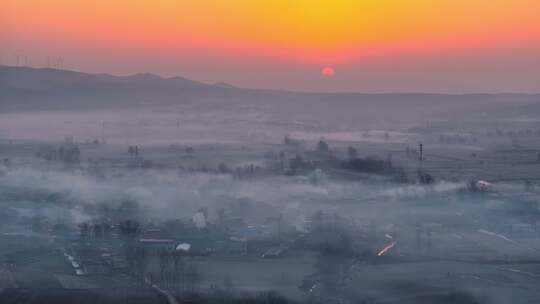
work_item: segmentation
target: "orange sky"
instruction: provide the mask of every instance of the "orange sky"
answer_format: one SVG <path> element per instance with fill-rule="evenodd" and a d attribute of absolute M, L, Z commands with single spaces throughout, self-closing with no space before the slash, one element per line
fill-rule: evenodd
<path fill-rule="evenodd" d="M 519 54 L 518 65 L 528 65 L 521 61 L 537 62 L 536 51 L 540 49 L 540 1 L 536 0 L 287 0 L 151 0 L 7 0 L 0 10 L 0 41 L 4 47 L 0 51 L 4 62 L 12 62 L 15 54 L 26 55 L 32 58 L 32 64 L 43 63 L 46 56 L 61 56 L 72 68 L 93 71 L 98 68 L 103 72 L 130 73 L 142 69 L 167 75 L 183 75 L 209 81 L 228 81 L 227 76 L 240 84 L 279 88 L 280 84 L 274 81 L 281 66 L 283 71 L 301 79 L 302 68 L 307 74 L 326 66 L 336 67 L 336 79 L 341 70 L 354 74 L 353 70 L 369 63 L 381 65 L 381 70 L 387 69 L 391 61 L 397 59 L 410 61 L 412 55 L 421 65 L 434 56 L 442 56 L 444 60 L 466 60 L 474 62 L 475 56 L 504 60 L 506 65 L 511 59 L 510 54 Z M 269 68 L 268 83 L 250 83 L 252 71 L 243 77 L 241 71 L 249 68 L 243 65 L 258 67 L 259 74 Z M 224 65 L 219 80 L 212 77 L 210 63 Z M 349 87 L 325 82 L 329 90 Z M 310 89 L 303 80 L 291 89 Z M 164 61 L 178 66 L 177 70 L 165 66 Z"/>

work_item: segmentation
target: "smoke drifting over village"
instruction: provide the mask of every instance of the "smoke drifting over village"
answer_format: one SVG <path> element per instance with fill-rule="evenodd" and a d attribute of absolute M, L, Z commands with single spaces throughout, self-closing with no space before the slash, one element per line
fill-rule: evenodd
<path fill-rule="evenodd" d="M 540 298 L 536 287 L 540 273 L 538 223 L 540 217 L 538 184 L 540 164 L 540 94 L 396 94 L 306 93 L 247 89 L 200 83 L 181 78 L 165 78 L 145 74 L 121 77 L 48 69 L 0 66 L 0 261 L 0 303 L 493 303 L 531 303 Z"/>

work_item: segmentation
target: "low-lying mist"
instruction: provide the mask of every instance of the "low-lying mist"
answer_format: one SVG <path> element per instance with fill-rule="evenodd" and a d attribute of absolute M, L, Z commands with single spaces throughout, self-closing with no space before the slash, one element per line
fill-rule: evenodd
<path fill-rule="evenodd" d="M 44 206 L 33 206 L 39 209 L 53 208 L 55 203 L 61 203 L 69 208 L 76 222 L 90 219 L 93 214 L 85 214 L 86 206 L 118 206 L 125 201 L 136 202 L 140 208 L 138 217 L 147 221 L 174 219 L 189 219 L 201 208 L 207 208 L 214 217 L 219 208 L 229 208 L 230 204 L 237 202 L 244 204 L 251 212 L 248 216 L 254 218 L 261 218 L 282 215 L 292 223 L 312 215 L 317 210 L 332 211 L 352 219 L 379 220 L 384 217 L 390 217 L 399 222 L 401 215 L 409 214 L 410 202 L 418 200 L 425 201 L 431 205 L 429 211 L 444 214 L 448 203 L 441 203 L 440 198 L 449 193 L 454 193 L 465 187 L 465 183 L 447 182 L 439 182 L 433 185 L 383 183 L 368 181 L 345 181 L 325 176 L 315 181 L 306 178 L 281 176 L 263 177 L 251 180 L 241 180 L 227 174 L 199 173 L 187 173 L 171 169 L 99 169 L 99 175 L 92 170 L 41 166 L 22 166 L 5 171 L 5 175 L 0 178 L 0 186 L 5 189 L 18 189 L 15 199 L 24 201 L 26 196 L 36 192 L 48 194 L 52 202 L 38 202 Z M 20 209 L 16 203 L 9 208 Z"/>

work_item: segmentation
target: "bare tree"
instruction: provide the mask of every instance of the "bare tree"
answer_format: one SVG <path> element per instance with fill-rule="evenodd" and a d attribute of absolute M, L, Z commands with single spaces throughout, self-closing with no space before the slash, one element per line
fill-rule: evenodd
<path fill-rule="evenodd" d="M 347 150 L 348 155 L 349 159 L 353 159 L 358 158 L 358 152 L 355 147 L 349 146 Z"/>
<path fill-rule="evenodd" d="M 195 285 L 200 281 L 201 277 L 201 275 L 195 264 L 192 260 L 187 267 L 186 269 L 186 273 L 185 277 L 186 281 L 185 287 L 186 285 L 186 291 L 189 292 L 193 292 L 195 289 Z"/>
<path fill-rule="evenodd" d="M 162 284 L 166 284 L 166 275 L 165 273 L 169 264 L 169 258 L 170 256 L 168 252 L 164 249 L 163 249 L 159 251 L 158 255 L 160 274 L 160 279 Z"/>
<path fill-rule="evenodd" d="M 183 292 L 185 288 L 185 277 L 186 267 L 184 258 L 185 254 L 180 251 L 176 251 L 172 253 L 173 271 L 173 280 L 172 284 L 177 292 Z"/>
<path fill-rule="evenodd" d="M 134 250 L 134 256 L 136 275 L 144 281 L 145 276 L 148 263 L 148 254 L 145 248 L 141 247 L 139 247 Z"/>

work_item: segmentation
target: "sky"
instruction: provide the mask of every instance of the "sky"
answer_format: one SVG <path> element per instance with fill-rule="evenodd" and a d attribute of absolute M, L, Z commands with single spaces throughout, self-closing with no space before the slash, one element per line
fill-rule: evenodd
<path fill-rule="evenodd" d="M 397 92 L 432 92 L 455 93 L 484 92 L 540 92 L 540 1 L 536 0 L 199 0 L 3 0 L 0 9 L 0 62 L 7 65 L 24 64 L 36 67 L 57 66 L 61 60 L 63 68 L 88 72 L 109 73 L 121 75 L 149 72 L 165 76 L 182 76 L 205 82 L 224 82 L 243 87 L 281 89 L 304 91 Z"/>

